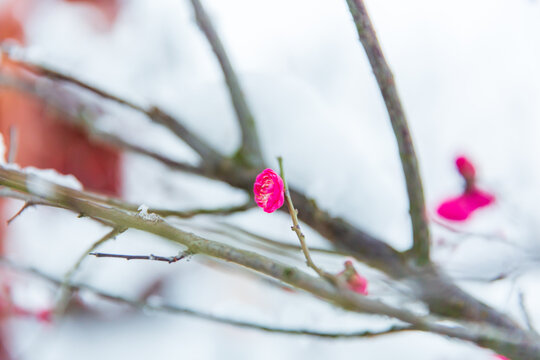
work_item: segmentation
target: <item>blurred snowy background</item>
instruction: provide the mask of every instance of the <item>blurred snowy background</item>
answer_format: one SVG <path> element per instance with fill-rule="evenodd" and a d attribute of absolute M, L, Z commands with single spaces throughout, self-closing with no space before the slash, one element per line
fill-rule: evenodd
<path fill-rule="evenodd" d="M 540 3 L 526 0 L 428 1 L 373 0 L 366 2 L 403 99 L 419 156 L 428 206 L 431 212 L 443 198 L 460 192 L 462 185 L 453 164 L 456 155 L 467 154 L 477 165 L 481 186 L 497 195 L 497 205 L 480 211 L 459 229 L 471 235 L 460 235 L 434 224 L 435 259 L 471 293 L 522 321 L 517 295 L 522 289 L 533 320 L 540 324 L 538 273 L 538 253 L 540 181 L 540 121 Z M 320 206 L 383 238 L 401 251 L 411 244 L 406 195 L 398 154 L 384 105 L 344 1 L 289 0 L 205 0 L 205 4 L 227 48 L 255 114 L 267 159 L 271 164 L 278 154 L 285 158 L 289 182 L 316 198 Z M 219 67 L 207 43 L 195 24 L 188 0 L 124 0 L 116 22 L 109 30 L 99 26 L 99 14 L 89 5 L 39 0 L 26 29 L 29 57 L 62 70 L 141 104 L 157 104 L 180 118 L 222 151 L 233 152 L 239 141 L 235 118 Z M 422 360 L 493 359 L 493 353 L 464 343 L 429 334 L 412 333 L 365 340 L 326 340 L 259 333 L 186 317 L 150 313 L 140 314 L 83 293 L 83 299 L 98 308 L 97 313 L 70 314 L 58 323 L 47 326 L 28 319 L 11 319 L 9 336 L 17 359 L 111 359 L 116 358 L 257 359 L 409 359 Z M 190 261 L 172 264 L 88 258 L 75 278 L 117 294 L 135 297 L 157 280 L 167 282 L 160 301 L 262 323 L 320 330 L 355 330 L 384 328 L 386 321 L 339 311 L 304 294 L 290 294 L 231 268 L 194 256 Z M 61 278 L 84 250 L 107 231 L 104 227 L 57 209 L 31 208 L 8 227 L 8 256 Z M 244 195 L 220 184 L 173 172 L 149 158 L 128 154 L 123 156 L 124 198 L 136 203 L 183 209 L 243 202 Z M 136 114 L 111 105 L 100 120 L 100 126 L 176 159 L 195 161 L 195 155 L 175 138 Z M 252 231 L 295 243 L 284 214 L 263 215 L 259 208 L 225 219 Z M 130 230 L 100 249 L 106 252 L 174 255 L 180 249 L 164 241 Z M 17 290 L 22 302 L 44 307 L 54 299 L 55 291 L 31 278 L 23 278 Z M 370 287 L 374 297 L 386 291 L 374 273 Z M 342 262 L 323 258 L 318 260 L 330 271 L 339 271 Z M 311 246 L 329 246 L 309 229 L 308 240 Z M 506 279 L 490 283 L 476 281 L 511 273 Z M 7 216 L 16 212 L 22 204 L 13 200 Z"/>

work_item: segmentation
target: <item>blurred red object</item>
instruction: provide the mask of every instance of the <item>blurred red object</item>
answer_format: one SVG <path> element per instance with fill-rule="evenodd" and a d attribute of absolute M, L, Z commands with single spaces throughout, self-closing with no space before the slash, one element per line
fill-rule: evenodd
<path fill-rule="evenodd" d="M 31 95 L 8 88 L 0 88 L 0 131 L 4 136 L 7 147 L 13 139 L 9 139 L 10 128 L 14 127 L 17 133 L 15 162 L 22 166 L 32 166 L 40 168 L 52 168 L 64 174 L 73 174 L 83 185 L 86 189 L 119 196 L 121 192 L 121 161 L 120 154 L 117 150 L 91 142 L 81 130 L 70 124 L 59 114 L 54 112 L 41 100 Z M 15 42 L 21 45 L 25 44 L 24 24 L 37 0 L 11 0 L 0 4 L 0 42 Z M 109 25 L 112 25 L 117 17 L 119 9 L 119 0 L 64 0 L 70 2 L 83 2 L 95 7 L 103 14 Z M 12 76 L 26 76 L 15 63 L 3 57 L 0 63 L 0 74 L 8 74 Z M 10 359 L 6 338 L 7 330 L 0 322 L 0 359 Z M 0 255 L 5 254 L 4 224 L 0 224 Z M 42 321 L 50 320 L 50 312 L 46 310 L 35 315 Z M 0 204 L 0 214 L 4 212 L 3 200 Z M 12 313 L 16 315 L 16 311 L 11 310 Z M 5 278 L 1 272 L 0 277 Z"/>
<path fill-rule="evenodd" d="M 485 191 L 478 189 L 476 182 L 476 171 L 474 166 L 470 160 L 463 156 L 461 156 L 456 159 L 456 166 L 458 171 L 465 181 L 465 185 L 463 193 L 456 197 L 452 197 L 445 200 L 438 206 L 437 211 L 438 215 L 445 219 L 453 221 L 465 221 L 478 209 L 492 204 L 495 200 L 495 196 Z"/>
<path fill-rule="evenodd" d="M 86 4 L 90 6 L 95 7 L 103 16 L 108 26 L 112 26 L 116 20 L 118 16 L 120 8 L 120 0 L 64 0 L 65 2 Z"/>

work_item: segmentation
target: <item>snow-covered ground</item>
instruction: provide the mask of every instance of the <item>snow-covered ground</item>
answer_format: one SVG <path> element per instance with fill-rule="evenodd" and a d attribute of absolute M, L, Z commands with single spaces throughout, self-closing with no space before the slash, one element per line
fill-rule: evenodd
<path fill-rule="evenodd" d="M 540 194 L 540 141 L 540 3 L 526 0 L 489 0 L 440 2 L 425 0 L 367 0 L 367 5 L 394 74 L 407 112 L 419 156 L 428 206 L 431 213 L 442 198 L 459 193 L 462 185 L 452 162 L 457 154 L 467 154 L 477 164 L 481 186 L 497 195 L 497 205 L 479 212 L 461 228 L 474 234 L 497 235 L 513 245 L 482 236 L 461 237 L 434 224 L 434 238 L 456 246 L 436 247 L 434 257 L 457 278 L 490 278 L 517 268 L 522 276 L 489 284 L 464 281 L 463 286 L 483 300 L 520 318 L 517 290 L 524 290 L 531 317 L 540 322 L 540 311 L 533 306 L 540 298 L 534 255 L 540 248 L 535 243 L 540 216 L 536 208 Z M 383 238 L 398 249 L 406 249 L 411 242 L 405 189 L 395 142 L 384 106 L 344 1 L 300 0 L 205 0 L 206 4 L 240 77 L 255 115 L 268 161 L 282 154 L 286 163 L 289 182 L 304 189 L 322 207 Z M 142 104 L 158 104 L 178 117 L 222 151 L 233 152 L 239 140 L 233 111 L 215 58 L 196 26 L 187 0 L 126 0 L 117 23 L 109 33 L 92 25 L 85 7 L 51 0 L 41 2 L 27 29 L 32 57 Z M 346 359 L 350 358 L 435 360 L 492 359 L 492 353 L 468 344 L 428 334 L 413 333 L 368 340 L 325 340 L 267 334 L 181 317 L 157 314 L 135 314 L 99 301 L 104 311 L 96 316 L 69 317 L 57 326 L 42 326 L 26 320 L 13 322 L 11 335 L 21 359 L 170 358 L 205 359 Z M 115 293 L 134 297 L 155 279 L 167 278 L 166 301 L 216 313 L 282 326 L 329 330 L 355 330 L 385 327 L 383 321 L 336 310 L 304 295 L 286 293 L 227 267 L 196 257 L 190 261 L 171 264 L 89 258 L 76 278 Z M 60 278 L 83 251 L 108 230 L 60 209 L 29 209 L 9 227 L 11 255 Z M 162 165 L 136 155 L 125 155 L 125 197 L 135 203 L 183 208 L 240 203 L 244 197 L 225 186 L 169 171 Z M 101 120 L 103 126 L 179 160 L 194 161 L 193 153 L 173 137 L 125 109 L 113 108 Z M 287 217 L 255 210 L 233 216 L 232 221 L 254 231 L 294 242 Z M 129 231 L 102 247 L 107 252 L 177 254 L 177 247 L 139 232 Z M 20 295 L 29 302 L 47 303 L 48 288 L 36 291 L 30 285 Z M 311 245 L 326 246 L 314 232 L 306 231 Z M 373 280 L 373 297 L 384 293 L 384 286 Z M 340 263 L 328 261 L 329 270 L 338 271 Z M 21 204 L 12 203 L 13 213 Z"/>

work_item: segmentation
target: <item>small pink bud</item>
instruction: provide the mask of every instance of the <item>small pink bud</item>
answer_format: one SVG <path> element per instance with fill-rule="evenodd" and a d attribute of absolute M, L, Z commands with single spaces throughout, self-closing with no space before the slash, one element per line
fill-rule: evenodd
<path fill-rule="evenodd" d="M 271 213 L 280 208 L 284 202 L 284 183 L 280 176 L 272 169 L 264 169 L 256 178 L 253 190 L 254 190 L 255 200 L 256 204 L 266 212 Z"/>
<path fill-rule="evenodd" d="M 353 291 L 360 294 L 364 295 L 368 295 L 367 287 L 368 283 L 367 279 L 358 274 L 356 270 L 353 265 L 352 261 L 348 260 L 344 263 L 346 269 L 336 275 L 341 276 L 345 278 L 348 288 Z"/>
<path fill-rule="evenodd" d="M 456 165 L 459 172 L 465 179 L 467 181 L 473 181 L 475 177 L 476 173 L 474 165 L 464 156 L 461 156 L 456 159 Z"/>
<path fill-rule="evenodd" d="M 54 313 L 52 309 L 45 309 L 35 313 L 35 316 L 37 320 L 43 323 L 48 323 L 48 324 L 52 323 L 53 316 L 53 312 Z"/>

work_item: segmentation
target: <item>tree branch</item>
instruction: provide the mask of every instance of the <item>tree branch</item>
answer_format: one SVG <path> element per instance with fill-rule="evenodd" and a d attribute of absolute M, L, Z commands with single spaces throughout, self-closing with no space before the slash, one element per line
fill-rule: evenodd
<path fill-rule="evenodd" d="M 134 255 L 114 254 L 94 252 L 89 252 L 88 255 L 94 256 L 98 258 L 116 258 L 128 260 L 142 260 L 157 261 L 166 262 L 170 264 L 177 262 L 185 258 L 188 253 L 184 252 L 180 252 L 179 255 L 173 256 L 160 256 L 152 254 L 150 255 Z"/>
<path fill-rule="evenodd" d="M 61 186 L 35 176 L 30 176 L 18 170 L 0 167 L 0 184 L 28 194 L 32 194 L 31 189 L 47 187 L 48 191 L 34 194 L 44 200 L 90 217 L 112 223 L 119 227 L 137 229 L 160 236 L 185 246 L 190 253 L 201 254 L 232 262 L 258 272 L 312 294 L 325 301 L 351 311 L 389 316 L 410 324 L 423 331 L 427 331 L 472 342 L 484 347 L 488 347 L 515 360 L 540 360 L 540 344 L 535 337 L 519 328 L 515 328 L 511 331 L 489 325 L 482 325 L 465 322 L 460 324 L 446 325 L 438 322 L 432 317 L 419 316 L 406 310 L 396 308 L 339 287 L 335 287 L 323 279 L 309 275 L 295 268 L 250 251 L 243 250 L 188 233 L 170 225 L 160 218 L 148 219 L 137 214 L 81 199 L 83 192 Z"/>
<path fill-rule="evenodd" d="M 210 45 L 221 67 L 241 131 L 242 139 L 242 144 L 236 155 L 247 165 L 251 167 L 258 168 L 263 167 L 263 158 L 255 123 L 254 117 L 249 107 L 237 76 L 216 30 L 213 25 L 200 0 L 191 0 L 198 26 L 204 34 Z"/>
<path fill-rule="evenodd" d="M 416 327 L 394 325 L 385 330 L 379 331 L 372 331 L 368 330 L 353 332 L 326 332 L 304 329 L 292 329 L 276 327 L 223 317 L 188 308 L 172 305 L 157 305 L 151 304 L 145 301 L 136 300 L 110 293 L 87 284 L 79 283 L 69 283 L 68 285 L 71 291 L 78 291 L 83 290 L 88 291 L 102 298 L 119 303 L 131 306 L 139 310 L 151 311 L 190 316 L 217 323 L 266 332 L 291 335 L 299 335 L 332 339 L 346 339 L 369 338 L 409 331 L 416 331 Z M 8 267 L 13 270 L 29 274 L 52 283 L 59 286 L 63 283 L 60 280 L 31 267 L 25 267 L 17 264 L 5 258 L 0 257 L 0 265 Z"/>
<path fill-rule="evenodd" d="M 55 307 L 55 311 L 56 315 L 62 315 L 67 307 L 69 303 L 71 293 L 69 285 L 71 282 L 74 275 L 78 270 L 83 262 L 86 258 L 88 254 L 96 249 L 104 243 L 111 239 L 115 238 L 119 234 L 125 231 L 125 228 L 113 228 L 113 229 L 95 242 L 81 255 L 75 263 L 68 271 L 65 275 L 61 285 L 58 299 L 57 303 Z"/>
<path fill-rule="evenodd" d="M 362 0 L 346 0 L 357 29 L 358 34 L 372 68 L 386 106 L 397 142 L 407 189 L 413 233 L 413 240 L 412 253 L 417 259 L 418 265 L 424 265 L 429 262 L 430 238 L 428 223 L 426 212 L 422 182 L 419 167 L 405 113 L 399 97 L 393 75 L 383 53 L 365 6 Z"/>
<path fill-rule="evenodd" d="M 316 265 L 313 261 L 306 243 L 305 236 L 302 231 L 299 224 L 297 215 L 298 211 L 294 206 L 291 198 L 289 190 L 284 173 L 283 161 L 281 157 L 277 158 L 279 165 L 280 171 L 280 175 L 283 181 L 284 187 L 284 194 L 287 207 L 293 223 L 291 229 L 297 236 L 299 240 L 302 251 L 306 260 L 306 264 L 316 272 L 320 276 L 329 280 L 333 283 L 337 283 L 335 277 L 321 269 Z"/>
<path fill-rule="evenodd" d="M 61 72 L 44 65 L 38 64 L 13 56 L 12 52 L 5 46 L 1 46 L 0 51 L 12 61 L 24 69 L 35 75 L 40 76 L 56 81 L 66 82 L 97 95 L 102 98 L 112 101 L 125 106 L 145 115 L 151 120 L 164 126 L 191 147 L 194 151 L 198 153 L 204 163 L 212 167 L 221 162 L 222 156 L 208 144 L 182 124 L 180 120 L 173 117 L 157 107 L 153 106 L 146 108 L 94 86 L 82 81 L 75 77 Z"/>

